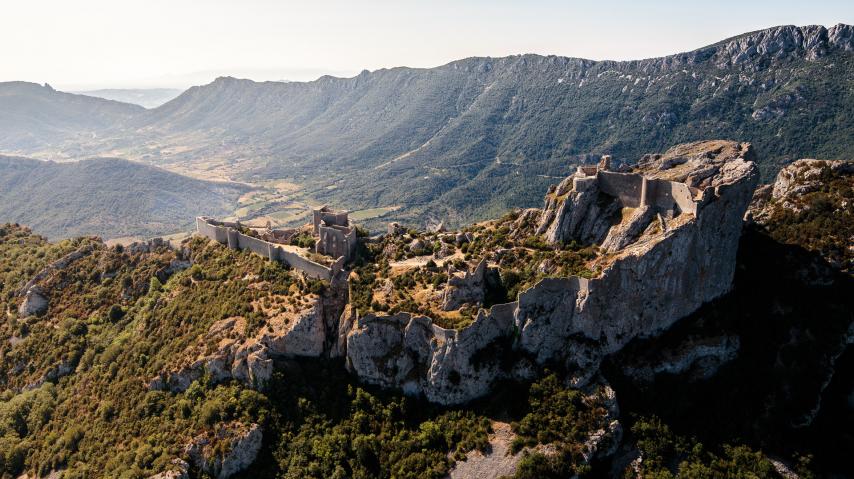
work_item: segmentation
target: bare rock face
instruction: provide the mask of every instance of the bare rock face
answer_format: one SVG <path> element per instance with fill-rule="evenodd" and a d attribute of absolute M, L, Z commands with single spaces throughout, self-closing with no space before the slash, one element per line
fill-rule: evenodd
<path fill-rule="evenodd" d="M 606 254 L 597 259 L 598 276 L 588 279 L 578 277 L 546 278 L 520 294 L 517 301 L 482 310 L 473 324 L 460 330 L 446 330 L 433 324 L 429 318 L 402 313 L 392 316 L 358 316 L 347 336 L 347 366 L 365 381 L 425 395 L 429 400 L 444 404 L 462 403 L 487 393 L 494 380 L 504 378 L 530 378 L 547 364 L 559 363 L 574 373 L 575 385 L 584 385 L 595 375 L 604 356 L 616 352 L 634 338 L 658 335 L 705 303 L 730 291 L 742 219 L 759 177 L 749 145 L 720 141 L 683 144 L 662 155 L 647 158 L 631 173 L 617 173 L 589 167 L 567 179 L 549 193 L 536 230 L 552 242 L 607 243 Z M 530 223 L 536 216 L 528 211 L 519 217 Z"/>
<path fill-rule="evenodd" d="M 470 272 L 469 271 L 457 272 L 450 274 L 443 296 L 443 302 L 442 306 L 443 310 L 448 311 L 459 309 L 463 304 L 479 304 L 483 302 L 485 294 L 485 276 L 487 265 L 485 260 L 482 260 L 474 270 Z"/>
<path fill-rule="evenodd" d="M 625 221 L 610 229 L 609 233 L 600 246 L 606 251 L 610 253 L 614 253 L 635 242 L 638 238 L 648 226 L 656 214 L 654 208 L 648 205 L 644 205 L 634 210 Z"/>
<path fill-rule="evenodd" d="M 460 330 L 448 330 L 433 324 L 430 318 L 403 313 L 389 316 L 366 315 L 357 319 L 347 337 L 347 364 L 349 369 L 356 372 L 362 380 L 386 387 L 402 388 L 408 394 L 424 394 L 430 401 L 446 404 L 460 403 L 487 394 L 493 380 L 503 374 L 497 355 L 502 342 L 514 328 L 513 306 L 509 305 L 496 305 L 488 314 L 482 309 L 472 325 Z"/>
<path fill-rule="evenodd" d="M 263 435 L 261 427 L 257 424 L 246 425 L 236 422 L 217 426 L 216 430 L 199 434 L 185 449 L 185 454 L 195 465 L 208 474 L 219 479 L 225 479 L 245 469 L 253 463 L 262 444 Z"/>
<path fill-rule="evenodd" d="M 836 49 L 847 51 L 854 49 L 854 34 L 850 25 L 839 24 L 828 29 L 822 26 L 815 25 L 800 27 L 788 25 L 776 27 L 753 33 L 740 36 L 721 44 L 716 49 L 716 62 L 719 67 L 749 63 L 755 61 L 759 58 L 780 59 L 785 57 L 798 55 L 811 60 L 827 55 L 831 50 Z"/>
<path fill-rule="evenodd" d="M 21 317 L 33 316 L 34 315 L 39 316 L 43 314 L 47 311 L 49 304 L 45 293 L 37 286 L 32 286 L 26 291 L 24 299 L 19 308 L 18 313 Z"/>
<path fill-rule="evenodd" d="M 149 389 L 181 392 L 206 373 L 216 382 L 234 379 L 248 386 L 263 389 L 273 374 L 273 358 L 340 356 L 337 334 L 338 324 L 348 299 L 348 291 L 337 278 L 326 292 L 299 311 L 268 318 L 264 327 L 255 335 L 247 337 L 245 320 L 240 317 L 227 318 L 214 323 L 205 335 L 187 349 L 171 368 L 151 379 L 147 385 Z M 207 344 L 217 344 L 213 352 L 207 349 Z"/>
<path fill-rule="evenodd" d="M 571 176 L 562 182 L 552 194 L 547 195 L 543 212 L 537 232 L 545 235 L 546 240 L 553 243 L 564 243 L 573 238 L 577 238 L 587 243 L 598 243 L 605 237 L 619 212 L 620 208 L 617 202 L 606 196 L 602 195 L 597 183 L 586 178 L 578 178 Z"/>

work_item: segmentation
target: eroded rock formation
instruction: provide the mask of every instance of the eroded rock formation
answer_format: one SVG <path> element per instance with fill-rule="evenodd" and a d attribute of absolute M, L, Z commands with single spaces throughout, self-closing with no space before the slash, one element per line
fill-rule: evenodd
<path fill-rule="evenodd" d="M 178 362 L 149 381 L 148 388 L 157 390 L 184 391 L 196 380 L 207 374 L 216 382 L 233 379 L 252 387 L 263 388 L 273 374 L 273 358 L 279 358 L 336 356 L 338 322 L 347 303 L 347 282 L 342 278 L 335 278 L 321 295 L 306 297 L 301 309 L 292 313 L 286 313 L 266 318 L 266 326 L 253 335 L 247 335 L 245 318 L 239 317 L 226 318 L 213 324 L 206 334 L 179 356 Z M 208 343 L 217 345 L 213 351 L 208 351 Z"/>
<path fill-rule="evenodd" d="M 261 427 L 257 424 L 246 425 L 238 422 L 220 425 L 213 431 L 207 431 L 197 436 L 185 447 L 185 453 L 195 465 L 208 474 L 219 479 L 225 479 L 251 465 L 261 448 L 263 436 Z"/>
<path fill-rule="evenodd" d="M 629 174 L 584 167 L 549 193 L 543 211 L 526 211 L 520 218 L 534 225 L 551 243 L 601 244 L 604 251 L 591 265 L 599 273 L 590 279 L 574 277 L 543 279 L 513 301 L 480 311 L 472 324 L 460 330 L 448 330 L 433 324 L 428 317 L 406 313 L 391 315 L 370 314 L 354 319 L 346 341 L 348 367 L 367 382 L 422 394 L 432 401 L 449 404 L 465 402 L 487 393 L 495 380 L 503 378 L 530 378 L 542 367 L 556 363 L 573 372 L 576 385 L 588 383 L 603 357 L 619 350 L 633 338 L 656 335 L 707 302 L 727 292 L 731 286 L 742 219 L 759 177 L 748 144 L 718 141 L 680 145 L 663 155 L 647 156 Z"/>

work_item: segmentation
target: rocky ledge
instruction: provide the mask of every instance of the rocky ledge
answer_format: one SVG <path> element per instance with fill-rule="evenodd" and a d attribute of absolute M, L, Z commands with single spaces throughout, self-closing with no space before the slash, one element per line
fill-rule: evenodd
<path fill-rule="evenodd" d="M 528 210 L 519 215 L 517 235 L 529 224 L 554 244 L 573 242 L 598 246 L 600 253 L 590 266 L 597 273 L 588 278 L 575 276 L 546 278 L 519 294 L 515 301 L 479 310 L 472 324 L 460 329 L 444 329 L 424 315 L 406 313 L 362 315 L 348 307 L 338 327 L 350 370 L 367 382 L 426 396 L 429 400 L 443 404 L 463 403 L 488 393 L 494 382 L 501 379 L 531 379 L 547 366 L 568 370 L 576 386 L 587 384 L 598 370 L 602 358 L 623 348 L 631 339 L 658 335 L 705 303 L 730 291 L 742 221 L 758 179 L 750 145 L 723 141 L 683 144 L 662 155 L 646 155 L 637 165 L 619 172 L 611 171 L 607 161 L 597 167 L 583 167 L 548 193 L 544 210 Z"/>

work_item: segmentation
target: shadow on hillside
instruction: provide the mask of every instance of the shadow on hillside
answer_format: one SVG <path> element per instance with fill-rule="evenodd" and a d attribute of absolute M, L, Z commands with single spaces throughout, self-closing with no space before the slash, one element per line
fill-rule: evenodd
<path fill-rule="evenodd" d="M 603 372 L 617 391 L 623 419 L 630 422 L 632 415 L 658 415 L 679 434 L 696 437 L 707 445 L 745 442 L 770 454 L 789 459 L 795 451 L 814 454 L 813 466 L 825 474 L 850 472 L 850 452 L 854 450 L 854 407 L 850 403 L 854 388 L 854 354 L 850 345 L 844 355 L 846 333 L 854 318 L 854 279 L 833 270 L 817 255 L 798 247 L 777 243 L 753 227 L 747 227 L 741 240 L 733 292 L 705 306 L 659 338 L 635 341 L 620 353 L 607 361 Z M 655 357 L 660 351 L 675 347 L 684 341 L 723 336 L 738 336 L 740 344 L 737 358 L 726 364 L 710 379 L 692 380 L 684 375 L 658 374 L 651 383 L 642 383 L 624 376 L 621 365 Z"/>

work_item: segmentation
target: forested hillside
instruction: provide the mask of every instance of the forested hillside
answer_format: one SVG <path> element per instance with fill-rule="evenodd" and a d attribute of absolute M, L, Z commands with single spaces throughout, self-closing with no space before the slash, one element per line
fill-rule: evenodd
<path fill-rule="evenodd" d="M 488 436 L 496 419 L 513 421 L 513 451 L 550 443 L 551 454 L 529 450 L 519 458 L 518 478 L 563 477 L 592 470 L 582 459 L 585 438 L 602 426 L 606 411 L 601 401 L 565 386 L 554 373 L 532 384 L 507 385 L 486 401 L 450 409 L 435 407 L 421 400 L 360 385 L 339 360 L 287 359 L 277 360 L 272 380 L 264 390 L 255 390 L 235 381 L 220 381 L 208 373 L 180 392 L 154 390 L 148 385 L 151 377 L 198 343 L 210 350 L 212 329 L 225 318 L 246 318 L 256 330 L 272 319 L 259 307 L 289 289 L 305 295 L 311 286 L 291 270 L 247 252 L 237 252 L 196 237 L 176 252 L 154 244 L 132 248 L 106 247 L 89 238 L 50 243 L 21 226 L 0 225 L 0 287 L 7 319 L 0 326 L 0 475 L 44 477 L 61 470 L 64 478 L 101 477 L 144 478 L 159 472 L 182 470 L 202 479 L 217 476 L 196 462 L 186 463 L 188 445 L 205 437 L 211 441 L 202 453 L 208 461 L 237 462 L 230 453 L 243 445 L 231 441 L 248 427 L 261 430 L 262 446 L 241 467 L 252 466 L 238 477 L 330 478 L 334 477 L 443 478 L 452 466 L 477 450 L 489 451 Z M 762 478 L 775 477 L 770 463 L 763 453 L 744 446 L 702 445 L 670 430 L 667 424 L 651 416 L 634 420 L 635 446 L 649 458 L 642 470 L 650 474 L 666 474 L 670 466 L 716 474 L 753 473 Z M 86 253 L 38 282 L 50 304 L 43 315 L 25 317 L 18 312 L 18 286 L 55 261 L 77 250 Z M 181 271 L 176 262 L 191 261 L 194 266 Z"/>
<path fill-rule="evenodd" d="M 175 477 L 216 477 L 226 463 L 244 470 L 234 477 L 326 478 L 331 477 L 440 478 L 465 461 L 490 452 L 496 427 L 510 431 L 509 449 L 517 478 L 571 477 L 735 477 L 778 478 L 793 471 L 804 477 L 844 477 L 850 470 L 850 451 L 854 443 L 850 397 L 854 382 L 854 358 L 850 344 L 852 312 L 850 253 L 838 244 L 851 230 L 852 172 L 849 162 L 797 162 L 782 173 L 771 193 L 759 191 L 740 243 L 733 291 L 701 308 L 656 338 L 639 338 L 608 359 L 594 390 L 571 388 L 559 367 L 530 382 L 499 384 L 485 399 L 445 409 L 395 391 L 368 387 L 346 371 L 343 359 L 275 356 L 269 383 L 255 386 L 222 374 L 225 366 L 205 355 L 276 329 L 293 318 L 282 312 L 334 287 L 331 283 L 311 280 L 282 264 L 196 236 L 169 250 L 162 242 L 109 247 L 90 237 L 50 242 L 19 225 L 0 225 L 0 298 L 6 319 L 0 323 L 0 475 L 43 477 L 60 470 L 65 478 L 114 476 L 140 479 L 171 470 Z M 206 372 L 173 389 L 154 381 L 176 365 L 204 365 Z M 590 452 L 590 440 L 619 420 L 623 437 L 599 455 Z M 515 351 L 499 348 L 486 351 L 510 363 Z M 253 447 L 244 439 L 257 430 Z"/>
<path fill-rule="evenodd" d="M 106 239 L 127 236 L 147 237 L 190 230 L 196 215 L 226 215 L 233 211 L 239 196 L 249 188 L 241 185 L 203 181 L 186 177 L 157 168 L 124 160 L 105 158 L 63 163 L 0 156 L 0 221 L 26 223 L 41 233 L 53 238 L 63 238 L 80 235 L 98 234 Z"/>

